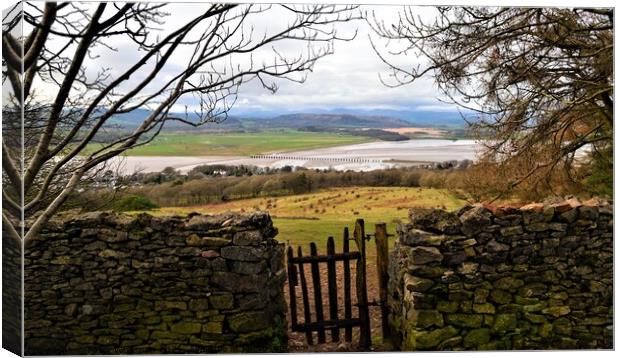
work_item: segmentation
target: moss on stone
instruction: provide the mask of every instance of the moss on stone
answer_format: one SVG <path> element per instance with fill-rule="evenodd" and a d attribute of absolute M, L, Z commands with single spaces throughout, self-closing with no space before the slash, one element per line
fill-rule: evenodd
<path fill-rule="evenodd" d="M 517 326 L 517 318 L 516 314 L 509 313 L 511 314 L 499 314 L 495 316 L 495 320 L 492 328 L 493 332 L 503 332 L 514 331 Z"/>
<path fill-rule="evenodd" d="M 469 348 L 475 348 L 480 346 L 489 342 L 490 338 L 490 330 L 487 328 L 478 328 L 480 329 L 475 329 L 468 332 L 465 336 L 463 340 L 464 347 Z"/>
<path fill-rule="evenodd" d="M 453 314 L 445 314 L 445 320 L 448 324 L 452 324 L 463 327 L 476 328 L 481 327 L 483 319 L 483 316 L 479 314 L 466 314 L 457 313 Z"/>
<path fill-rule="evenodd" d="M 414 330 L 410 330 L 406 332 L 406 338 L 403 343 L 404 345 L 403 350 L 431 350 L 437 347 L 441 342 L 458 334 L 458 330 L 450 325 L 442 328 L 433 330 L 424 331 Z"/>

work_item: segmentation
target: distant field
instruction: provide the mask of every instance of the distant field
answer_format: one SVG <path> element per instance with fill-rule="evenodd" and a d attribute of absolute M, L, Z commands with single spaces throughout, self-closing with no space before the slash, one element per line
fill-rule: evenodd
<path fill-rule="evenodd" d="M 292 130 L 284 130 L 280 131 L 268 131 L 252 133 L 162 133 L 152 142 L 145 146 L 137 148 L 124 153 L 129 156 L 243 156 L 276 151 L 287 151 L 319 148 L 342 145 L 355 144 L 372 141 L 372 138 L 332 133 L 304 132 Z M 96 149 L 96 144 L 88 147 L 87 152 Z"/>
<path fill-rule="evenodd" d="M 366 231 L 372 233 L 376 222 L 387 222 L 388 233 L 394 234 L 397 220 L 406 220 L 409 207 L 444 207 L 450 210 L 463 206 L 464 202 L 443 190 L 399 187 L 351 187 L 330 189 L 311 194 L 296 195 L 283 197 L 250 199 L 202 206 L 156 209 L 151 214 L 158 215 L 187 214 L 191 212 L 210 213 L 220 213 L 228 211 L 247 212 L 255 210 L 265 210 L 269 212 L 276 226 L 279 230 L 277 240 L 294 245 L 303 245 L 304 250 L 308 250 L 308 244 L 313 241 L 317 243 L 320 251 L 324 250 L 327 237 L 334 236 L 339 250 L 341 249 L 343 228 L 347 226 L 352 231 L 356 218 L 363 218 L 366 223 Z M 374 261 L 375 248 L 371 242 L 368 253 L 369 261 Z M 391 246 L 395 239 L 390 238 Z"/>

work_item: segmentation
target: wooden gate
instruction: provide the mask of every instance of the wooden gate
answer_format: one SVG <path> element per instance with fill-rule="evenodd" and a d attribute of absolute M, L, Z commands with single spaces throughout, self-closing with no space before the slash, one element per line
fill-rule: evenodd
<path fill-rule="evenodd" d="M 292 331 L 304 332 L 309 345 L 315 344 L 313 335 L 315 331 L 318 343 L 326 343 L 326 331 L 330 332 L 332 342 L 340 342 L 340 330 L 344 329 L 344 340 L 351 343 L 354 328 L 359 328 L 359 349 L 368 350 L 371 344 L 369 305 L 380 305 L 382 309 L 382 326 L 385 339 L 387 334 L 387 313 L 386 309 L 387 287 L 387 235 L 385 231 L 385 224 L 378 224 L 374 235 L 377 243 L 377 265 L 379 278 L 380 300 L 369 303 L 368 299 L 366 277 L 366 241 L 371 236 L 365 234 L 363 219 L 357 219 L 352 239 L 350 238 L 348 228 L 344 228 L 342 246 L 342 252 L 336 253 L 334 237 L 328 237 L 325 255 L 319 255 L 315 242 L 310 244 L 310 255 L 304 256 L 301 246 L 297 248 L 297 256 L 291 246 L 287 250 L 287 264 L 289 288 L 289 299 Z M 298 304 L 297 287 L 299 287 L 301 302 L 303 306 L 303 318 L 298 316 L 297 308 Z M 356 303 L 352 303 L 352 266 L 355 271 L 355 295 Z M 339 291 L 338 282 L 340 282 L 343 296 L 341 302 L 345 311 L 339 314 Z M 355 241 L 357 250 L 350 250 L 349 241 Z M 327 282 L 327 298 L 323 294 L 323 283 Z M 312 280 L 312 285 L 308 286 L 307 267 Z M 327 317 L 324 313 L 324 305 L 328 305 L 329 309 Z M 337 270 L 338 263 L 342 263 L 341 275 Z M 327 278 L 321 278 L 321 267 Z M 314 300 L 314 313 L 311 307 Z M 311 287 L 312 295 L 308 294 Z M 353 307 L 357 308 L 354 313 Z"/>

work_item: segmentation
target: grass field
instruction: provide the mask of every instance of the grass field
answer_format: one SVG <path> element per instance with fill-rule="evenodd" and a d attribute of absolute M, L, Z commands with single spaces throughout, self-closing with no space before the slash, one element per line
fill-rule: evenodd
<path fill-rule="evenodd" d="M 222 155 L 243 156 L 276 151 L 286 151 L 323 148 L 332 146 L 354 144 L 372 141 L 371 138 L 331 133 L 306 132 L 291 130 L 275 130 L 251 133 L 162 133 L 152 142 L 147 145 L 125 152 L 130 156 L 218 156 Z M 92 144 L 86 151 L 92 151 L 98 145 Z"/>
<path fill-rule="evenodd" d="M 329 189 L 315 193 L 282 197 L 250 199 L 202 206 L 187 207 L 163 208 L 152 211 L 154 215 L 186 214 L 191 212 L 210 213 L 220 213 L 228 211 L 245 212 L 256 210 L 265 210 L 269 212 L 276 226 L 279 230 L 278 240 L 293 245 L 302 245 L 304 251 L 308 251 L 308 243 L 315 241 L 320 251 L 324 251 L 327 237 L 334 236 L 338 250 L 342 247 L 342 234 L 344 226 L 348 226 L 352 234 L 356 218 L 365 219 L 367 233 L 373 233 L 375 223 L 386 222 L 389 234 L 394 234 L 397 220 L 406 220 L 409 207 L 441 207 L 452 210 L 462 206 L 464 202 L 445 191 L 433 189 L 394 187 L 350 187 Z M 375 249 L 371 240 L 368 251 L 368 258 L 370 263 L 374 261 Z M 390 247 L 395 239 L 390 238 Z"/>

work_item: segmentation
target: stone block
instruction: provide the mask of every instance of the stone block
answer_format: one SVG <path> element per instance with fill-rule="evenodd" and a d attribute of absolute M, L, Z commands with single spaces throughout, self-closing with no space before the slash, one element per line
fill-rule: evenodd
<path fill-rule="evenodd" d="M 470 314 L 455 313 L 451 314 L 445 314 L 444 319 L 447 324 L 453 325 L 461 327 L 473 328 L 477 328 L 481 327 L 483 320 L 483 315 L 479 314 Z"/>
<path fill-rule="evenodd" d="M 203 325 L 202 330 L 203 332 L 213 334 L 222 334 L 223 332 L 223 322 L 207 322 L 207 323 Z"/>
<path fill-rule="evenodd" d="M 491 224 L 491 220 L 492 214 L 489 210 L 481 206 L 475 206 L 461 215 L 459 219 L 461 222 L 461 230 L 465 235 L 470 237 L 482 232 L 485 227 Z"/>
<path fill-rule="evenodd" d="M 472 308 L 475 313 L 488 314 L 495 314 L 495 308 L 492 304 L 488 303 L 483 303 L 481 304 L 473 304 Z"/>
<path fill-rule="evenodd" d="M 465 348 L 475 348 L 487 343 L 490 341 L 490 330 L 487 328 L 480 328 L 471 330 L 467 333 L 463 339 L 463 344 Z"/>
<path fill-rule="evenodd" d="M 497 314 L 495 317 L 494 323 L 492 327 L 492 331 L 500 333 L 514 331 L 517 327 L 517 318 L 516 314 L 510 313 L 505 313 L 501 314 Z"/>
<path fill-rule="evenodd" d="M 414 247 L 409 251 L 408 256 L 411 263 L 415 265 L 422 265 L 437 262 L 442 262 L 443 256 L 437 248 L 433 247 L 427 247 L 417 246 L 419 247 Z"/>
<path fill-rule="evenodd" d="M 403 233 L 399 240 L 402 245 L 413 246 L 439 246 L 445 241 L 451 240 L 453 236 L 434 234 L 429 232 L 416 229 L 412 229 Z"/>
<path fill-rule="evenodd" d="M 190 300 L 189 305 L 189 309 L 192 311 L 203 311 L 208 309 L 208 300 L 205 298 L 201 299 L 194 299 Z"/>
<path fill-rule="evenodd" d="M 548 291 L 548 286 L 542 283 L 536 282 L 532 283 L 524 285 L 524 286 L 519 288 L 519 295 L 523 297 L 539 297 L 547 293 Z"/>
<path fill-rule="evenodd" d="M 244 231 L 238 232 L 234 234 L 233 241 L 234 245 L 244 246 L 253 245 L 259 245 L 263 240 L 263 236 L 260 230 L 252 230 L 248 231 Z"/>
<path fill-rule="evenodd" d="M 459 302 L 441 300 L 437 302 L 437 306 L 436 307 L 437 311 L 447 313 L 453 313 L 457 312 L 459 306 Z"/>
<path fill-rule="evenodd" d="M 486 250 L 491 253 L 502 252 L 504 252 L 510 250 L 510 246 L 506 244 L 500 243 L 495 240 L 492 240 L 486 244 Z"/>
<path fill-rule="evenodd" d="M 170 328 L 171 331 L 176 333 L 187 334 L 196 334 L 201 332 L 202 328 L 202 324 L 198 323 L 190 322 L 179 322 L 181 323 L 172 324 Z"/>
<path fill-rule="evenodd" d="M 207 236 L 205 237 L 201 237 L 196 234 L 192 234 L 186 239 L 186 243 L 188 246 L 205 247 L 221 247 L 229 244 L 233 241 L 225 238 L 217 237 L 211 237 Z"/>
<path fill-rule="evenodd" d="M 524 284 L 523 280 L 508 276 L 500 279 L 494 282 L 494 286 L 495 288 L 507 291 L 511 291 L 513 292 L 524 285 Z"/>
<path fill-rule="evenodd" d="M 187 305 L 185 302 L 175 301 L 156 301 L 154 306 L 156 311 L 169 310 L 185 310 L 187 309 Z"/>
<path fill-rule="evenodd" d="M 507 291 L 497 289 L 490 291 L 490 300 L 498 304 L 506 304 L 512 302 L 512 295 Z"/>
<path fill-rule="evenodd" d="M 477 288 L 474 292 L 474 303 L 481 304 L 481 303 L 485 303 L 489 294 L 489 290 L 482 288 Z"/>
<path fill-rule="evenodd" d="M 263 257 L 263 252 L 258 249 L 253 247 L 239 246 L 229 246 L 221 248 L 220 254 L 223 258 L 231 260 L 244 261 L 255 262 L 260 261 Z"/>
<path fill-rule="evenodd" d="M 207 250 L 200 253 L 200 256 L 204 258 L 211 259 L 216 258 L 220 256 L 220 253 L 216 250 Z"/>
<path fill-rule="evenodd" d="M 259 331 L 265 329 L 270 325 L 270 321 L 269 317 L 265 311 L 254 311 L 250 312 L 244 312 L 228 316 L 226 319 L 230 328 L 233 332 L 242 333 L 252 332 Z"/>
<path fill-rule="evenodd" d="M 234 307 L 234 298 L 232 294 L 227 292 L 218 293 L 212 294 L 209 298 L 209 302 L 213 308 L 218 309 L 230 309 Z"/>
<path fill-rule="evenodd" d="M 404 288 L 410 291 L 421 292 L 425 292 L 429 290 L 434 285 L 434 281 L 424 278 L 413 276 L 409 274 L 405 273 L 403 278 L 404 282 Z"/>
<path fill-rule="evenodd" d="M 227 291 L 234 293 L 254 293 L 263 290 L 268 281 L 267 274 L 262 274 L 244 275 L 231 272 L 225 272 L 214 272 L 211 279 L 211 282 Z"/>
<path fill-rule="evenodd" d="M 500 232 L 502 236 L 510 236 L 519 235 L 523 234 L 523 230 L 522 226 L 518 225 L 519 226 L 514 226 L 504 227 L 500 229 Z"/>
<path fill-rule="evenodd" d="M 231 264 L 231 270 L 236 273 L 245 274 L 247 275 L 260 273 L 267 269 L 267 265 L 265 261 L 254 262 L 240 261 L 233 261 Z"/>
<path fill-rule="evenodd" d="M 558 317 L 562 316 L 567 315 L 571 312 L 571 310 L 569 306 L 552 306 L 554 307 L 549 307 L 542 310 L 542 314 L 550 315 L 554 317 Z"/>
<path fill-rule="evenodd" d="M 425 331 L 412 330 L 408 332 L 404 342 L 403 343 L 403 350 L 433 350 L 442 342 L 457 335 L 459 331 L 454 327 L 449 326 L 438 329 Z"/>
<path fill-rule="evenodd" d="M 544 315 L 535 314 L 527 312 L 525 312 L 524 315 L 525 319 L 534 324 L 540 324 L 549 323 Z"/>
<path fill-rule="evenodd" d="M 447 212 L 443 210 L 436 209 L 416 208 L 409 209 L 409 216 L 413 227 L 433 233 L 443 233 L 452 235 L 460 233 L 460 228 L 461 224 L 457 215 L 456 214 Z"/>
<path fill-rule="evenodd" d="M 414 328 L 428 328 L 434 326 L 439 327 L 443 327 L 444 323 L 443 315 L 439 312 L 435 310 L 422 310 L 412 309 L 407 312 L 406 318 L 410 326 Z"/>

